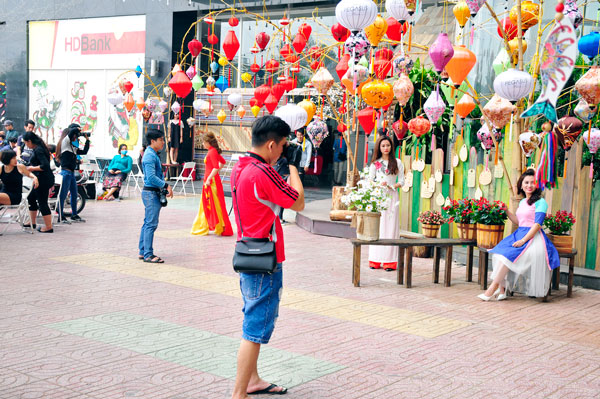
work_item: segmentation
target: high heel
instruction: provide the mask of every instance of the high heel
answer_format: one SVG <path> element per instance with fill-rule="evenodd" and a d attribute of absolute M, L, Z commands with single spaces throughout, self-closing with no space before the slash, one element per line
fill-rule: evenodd
<path fill-rule="evenodd" d="M 496 298 L 496 293 L 495 293 L 491 296 L 486 296 L 485 293 L 482 293 L 477 296 L 478 298 L 484 301 L 490 301 Z"/>
<path fill-rule="evenodd" d="M 506 292 L 502 293 L 500 292 L 500 288 L 499 288 L 494 292 L 494 296 L 498 297 L 495 299 L 498 301 L 506 300 L 507 299 L 506 288 L 505 291 Z"/>

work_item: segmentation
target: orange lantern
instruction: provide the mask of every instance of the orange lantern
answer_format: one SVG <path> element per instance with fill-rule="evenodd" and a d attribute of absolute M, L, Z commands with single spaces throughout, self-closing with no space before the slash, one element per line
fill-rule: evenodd
<path fill-rule="evenodd" d="M 474 53 L 469 50 L 463 45 L 454 46 L 454 55 L 447 64 L 445 68 L 457 89 L 462 83 L 472 69 L 476 62 L 476 57 Z"/>
<path fill-rule="evenodd" d="M 420 137 L 430 131 L 431 125 L 430 121 L 421 115 L 420 115 L 415 118 L 411 119 L 408 123 L 408 128 L 415 136 Z"/>
<path fill-rule="evenodd" d="M 381 15 L 377 15 L 375 19 L 372 24 L 363 29 L 371 44 L 375 47 L 377 46 L 385 34 L 388 28 L 388 25 L 386 21 Z"/>
<path fill-rule="evenodd" d="M 131 93 L 128 93 L 125 99 L 124 104 L 124 105 L 128 112 L 130 112 L 133 108 L 135 104 L 135 102 Z"/>
<path fill-rule="evenodd" d="M 375 108 L 379 108 L 387 106 L 393 101 L 394 95 L 393 89 L 392 85 L 382 80 L 377 79 L 367 83 L 363 86 L 361 90 L 361 94 L 365 102 L 370 106 Z"/>
<path fill-rule="evenodd" d="M 142 110 L 145 106 L 145 102 L 143 98 L 141 97 L 137 100 L 136 105 L 138 109 L 138 110 L 142 111 Z"/>
<path fill-rule="evenodd" d="M 528 0 L 526 0 L 521 2 L 521 24 L 523 31 L 527 30 L 531 27 L 537 24 L 539 20 L 540 9 L 539 5 Z M 512 23 L 517 27 L 518 15 L 518 9 L 516 5 L 511 8 L 509 16 Z"/>
<path fill-rule="evenodd" d="M 242 105 L 241 105 L 237 108 L 236 112 L 238 116 L 240 119 L 244 118 L 245 114 L 246 114 L 246 110 L 244 106 Z"/>
<path fill-rule="evenodd" d="M 476 105 L 473 99 L 469 94 L 465 94 L 456 104 L 455 109 L 459 116 L 464 119 L 475 109 Z"/>
<path fill-rule="evenodd" d="M 307 119 L 305 125 L 306 126 L 311 122 L 316 112 L 316 106 L 312 101 L 305 99 L 303 100 L 297 104 L 299 106 L 305 110 L 307 114 Z"/>

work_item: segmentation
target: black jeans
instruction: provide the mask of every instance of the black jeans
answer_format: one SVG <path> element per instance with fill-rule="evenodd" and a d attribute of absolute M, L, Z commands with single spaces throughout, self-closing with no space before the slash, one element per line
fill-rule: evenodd
<path fill-rule="evenodd" d="M 32 190 L 28 197 L 29 207 L 29 211 L 35 211 L 39 210 L 42 216 L 46 216 L 52 214 L 48 204 L 49 189 L 54 185 L 54 179 L 50 180 L 52 181 L 40 179 L 39 182 L 39 186 L 35 189 Z"/>

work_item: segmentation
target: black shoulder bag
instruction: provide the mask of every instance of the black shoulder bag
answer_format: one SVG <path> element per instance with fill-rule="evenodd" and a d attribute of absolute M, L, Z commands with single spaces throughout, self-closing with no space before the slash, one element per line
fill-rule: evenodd
<path fill-rule="evenodd" d="M 233 268 L 235 272 L 242 273 L 265 273 L 270 274 L 274 272 L 276 268 L 277 262 L 275 243 L 268 238 L 254 238 L 244 237 L 244 235 L 239 208 L 237 201 L 236 182 L 234 182 L 233 195 L 236 205 L 239 222 L 238 226 L 241 230 L 242 236 L 241 240 L 236 243 L 233 259 Z M 275 230 L 275 221 L 271 231 Z"/>

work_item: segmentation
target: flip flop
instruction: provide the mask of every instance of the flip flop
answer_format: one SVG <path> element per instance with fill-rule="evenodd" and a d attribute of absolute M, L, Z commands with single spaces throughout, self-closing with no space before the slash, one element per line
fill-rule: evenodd
<path fill-rule="evenodd" d="M 164 259 L 163 261 L 160 257 L 154 256 L 151 258 L 149 258 L 142 260 L 146 263 L 164 263 Z"/>
<path fill-rule="evenodd" d="M 279 387 L 275 384 L 270 384 L 269 386 L 261 390 L 256 391 L 252 392 L 247 392 L 248 395 L 256 395 L 265 394 L 278 395 L 282 395 L 287 393 L 287 388 L 284 388 L 280 391 L 272 391 L 273 388 Z"/>

